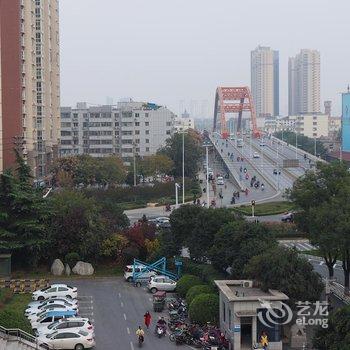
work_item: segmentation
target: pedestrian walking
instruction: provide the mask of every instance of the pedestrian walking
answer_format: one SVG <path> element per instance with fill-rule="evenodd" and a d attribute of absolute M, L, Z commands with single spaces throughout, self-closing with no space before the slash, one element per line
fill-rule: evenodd
<path fill-rule="evenodd" d="M 152 318 L 150 313 L 148 312 L 150 311 L 147 311 L 144 316 L 144 321 L 145 325 L 147 328 L 148 330 L 150 325 L 151 324 L 151 320 Z"/>
<path fill-rule="evenodd" d="M 249 192 L 248 188 L 246 188 L 245 191 L 245 195 L 248 196 Z"/>

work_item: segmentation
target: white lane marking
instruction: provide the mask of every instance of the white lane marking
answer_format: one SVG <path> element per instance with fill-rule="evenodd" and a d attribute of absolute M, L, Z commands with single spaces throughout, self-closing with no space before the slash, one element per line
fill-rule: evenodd
<path fill-rule="evenodd" d="M 124 320 L 126 320 L 126 314 L 125 313 L 123 314 Z"/>
<path fill-rule="evenodd" d="M 121 306 L 123 309 L 124 305 L 123 302 L 121 302 Z"/>
<path fill-rule="evenodd" d="M 127 332 L 130 336 L 130 330 L 128 326 L 127 328 Z"/>
<path fill-rule="evenodd" d="M 321 266 L 326 263 L 323 261 L 322 261 L 318 264 Z"/>
<path fill-rule="evenodd" d="M 133 342 L 130 342 L 131 350 L 134 350 L 134 347 Z"/>
<path fill-rule="evenodd" d="M 119 298 L 121 298 L 121 293 L 118 293 Z"/>

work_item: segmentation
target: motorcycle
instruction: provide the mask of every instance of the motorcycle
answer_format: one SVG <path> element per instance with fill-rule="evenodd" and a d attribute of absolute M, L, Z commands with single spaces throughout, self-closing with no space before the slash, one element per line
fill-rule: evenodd
<path fill-rule="evenodd" d="M 158 338 L 162 338 L 160 337 L 165 336 L 166 332 L 166 328 L 165 326 L 157 325 L 156 324 L 155 333 L 158 337 Z"/>
<path fill-rule="evenodd" d="M 167 212 L 171 211 L 171 207 L 170 204 L 166 204 L 166 207 L 165 208 Z"/>
<path fill-rule="evenodd" d="M 138 346 L 141 347 L 142 347 L 142 345 L 144 341 L 144 337 L 141 335 L 139 336 L 138 337 Z"/>

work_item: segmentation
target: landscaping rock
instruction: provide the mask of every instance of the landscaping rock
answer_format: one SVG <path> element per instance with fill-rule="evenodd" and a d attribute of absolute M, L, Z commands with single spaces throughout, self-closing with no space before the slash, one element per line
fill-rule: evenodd
<path fill-rule="evenodd" d="M 69 265 L 70 264 L 65 264 L 65 274 L 68 276 L 72 275 L 71 274 L 71 269 Z"/>
<path fill-rule="evenodd" d="M 76 274 L 85 276 L 86 275 L 91 275 L 94 273 L 94 269 L 92 265 L 89 263 L 78 261 L 74 267 L 73 266 L 72 272 Z"/>
<path fill-rule="evenodd" d="M 55 259 L 51 267 L 51 273 L 56 276 L 61 276 L 65 270 L 65 269 L 64 265 L 60 259 Z"/>

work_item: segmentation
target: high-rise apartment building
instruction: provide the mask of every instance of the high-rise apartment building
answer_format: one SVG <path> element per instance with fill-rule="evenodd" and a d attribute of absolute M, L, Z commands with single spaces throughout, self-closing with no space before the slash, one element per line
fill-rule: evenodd
<path fill-rule="evenodd" d="M 267 47 L 258 46 L 255 50 L 251 52 L 251 86 L 252 94 L 257 116 L 259 117 L 268 116 L 277 116 L 279 113 L 279 55 L 278 51 L 271 50 L 271 48 Z"/>
<path fill-rule="evenodd" d="M 57 155 L 58 147 L 60 123 L 60 115 L 59 106 L 60 102 L 59 59 L 59 15 L 58 0 L 1 0 L 0 5 L 1 77 L 2 95 L 2 155 L 4 168 L 10 168 L 14 163 L 15 159 L 13 149 L 15 140 L 18 149 L 22 152 L 28 163 L 31 167 L 36 178 L 44 178 L 53 159 Z"/>
<path fill-rule="evenodd" d="M 289 115 L 293 115 L 303 113 L 319 113 L 321 108 L 320 91 L 320 53 L 316 50 L 302 49 L 299 54 L 294 57 L 289 58 L 288 70 L 289 82 Z"/>
<path fill-rule="evenodd" d="M 159 148 L 165 144 L 166 139 L 171 137 L 174 132 L 175 122 L 175 114 L 165 107 L 150 103 L 129 101 L 127 102 L 119 102 L 117 107 L 108 105 L 96 107 L 87 107 L 86 103 L 78 103 L 76 108 L 66 107 L 61 107 L 61 135 L 60 156 L 64 156 L 84 154 L 88 154 L 95 157 L 100 157 L 115 154 L 122 157 L 123 161 L 127 162 L 136 154 L 139 156 L 145 156 L 155 154 Z"/>

